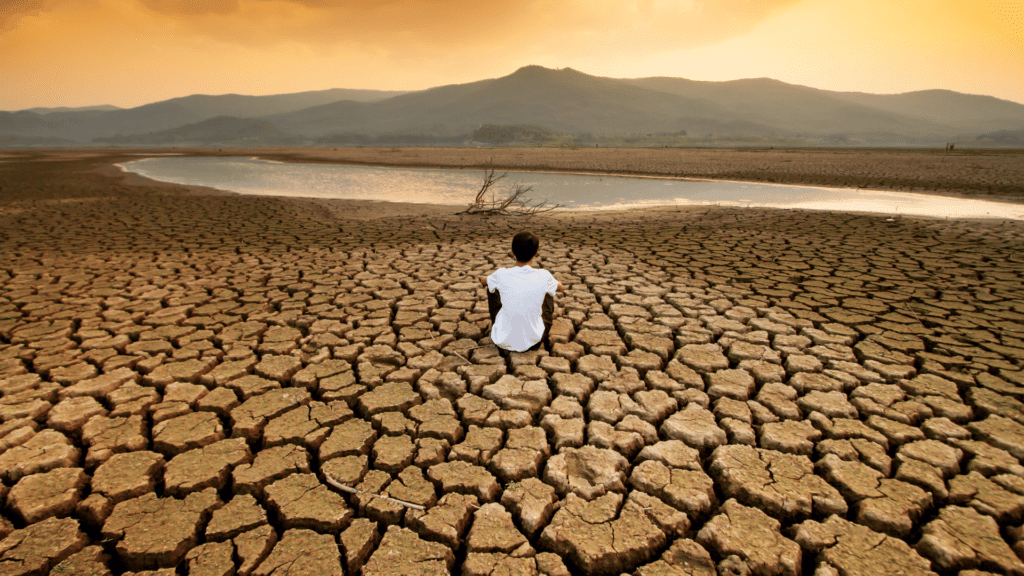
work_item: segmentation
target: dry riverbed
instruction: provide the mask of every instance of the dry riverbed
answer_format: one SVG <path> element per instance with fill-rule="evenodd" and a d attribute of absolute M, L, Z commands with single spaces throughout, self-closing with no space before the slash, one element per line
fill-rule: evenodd
<path fill-rule="evenodd" d="M 455 217 L 449 207 L 240 196 L 154 183 L 109 168 L 131 155 L 91 153 L 8 153 L 0 172 L 0 574 L 359 574 L 759 574 L 1024 574 L 1024 222 L 893 218 L 820 212 L 712 208 L 558 214 L 530 219 Z M 475 278 L 507 264 L 507 242 L 524 225 L 542 236 L 542 261 L 568 289 L 558 298 L 552 350 L 502 358 L 488 341 L 486 299 Z M 985 179 L 964 166 L 950 193 L 965 194 Z M 1019 192 L 1022 179 L 1002 164 L 992 170 Z"/>

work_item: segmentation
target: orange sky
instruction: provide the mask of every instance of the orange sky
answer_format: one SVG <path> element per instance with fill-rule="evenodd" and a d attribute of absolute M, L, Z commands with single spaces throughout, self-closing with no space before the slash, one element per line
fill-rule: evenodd
<path fill-rule="evenodd" d="M 893 93 L 938 87 L 1024 102 L 1024 0 L 565 0 L 91 0 L 0 0 L 0 111 L 40 106 L 77 106 L 107 104 L 128 107 L 192 93 L 272 94 L 339 87 L 410 90 L 503 76 L 526 64 L 573 68 L 595 75 L 618 77 L 673 76 L 704 80 L 724 80 L 764 76 L 825 89 Z"/>

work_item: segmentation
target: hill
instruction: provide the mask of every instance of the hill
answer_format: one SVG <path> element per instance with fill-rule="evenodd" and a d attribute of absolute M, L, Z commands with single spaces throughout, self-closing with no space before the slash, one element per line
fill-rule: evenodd
<path fill-rule="evenodd" d="M 483 124 L 516 125 L 532 125 L 559 132 L 591 132 L 597 134 L 629 134 L 685 130 L 685 118 L 696 117 L 724 126 L 733 119 L 715 103 L 629 85 L 617 80 L 590 76 L 571 69 L 555 70 L 529 65 L 508 76 L 466 84 L 445 86 L 407 94 L 372 103 L 340 102 L 267 118 L 285 130 L 296 133 L 322 135 L 337 132 L 359 132 L 369 134 L 405 132 L 451 135 L 470 133 Z M 778 128 L 767 126 L 751 126 L 752 131 L 775 132 Z"/>
<path fill-rule="evenodd" d="M 131 135 L 177 143 L 236 137 L 236 130 L 253 130 L 255 139 L 300 138 L 306 143 L 432 143 L 465 142 L 483 126 L 532 127 L 534 137 L 483 137 L 482 142 L 525 143 L 543 140 L 555 144 L 619 136 L 639 145 L 727 145 L 731 143 L 758 145 L 859 146 L 941 146 L 947 142 L 965 142 L 990 134 L 987 146 L 1009 146 L 1016 139 L 999 133 L 1024 129 L 1024 105 L 996 98 L 936 90 L 889 95 L 826 91 L 765 78 L 710 82 L 664 77 L 617 79 L 593 76 L 575 70 L 526 66 L 507 76 L 404 93 L 341 89 L 266 96 L 222 95 L 191 95 L 128 109 L 0 113 L 0 134 L 63 138 L 86 142 L 128 142 Z M 267 121 L 270 126 L 251 123 L 229 124 L 222 117 Z M 202 122 L 217 118 L 218 122 L 205 126 Z"/>
<path fill-rule="evenodd" d="M 40 107 L 21 110 L 21 112 L 28 112 L 43 115 L 60 112 L 62 113 L 73 112 L 86 112 L 95 111 L 104 112 L 122 109 L 118 107 L 110 105 L 99 105 L 97 106 L 75 107 L 58 107 L 44 108 Z"/>
<path fill-rule="evenodd" d="M 615 79 L 595 77 L 570 69 L 555 70 L 529 65 L 506 77 L 459 85 L 445 86 L 371 103 L 339 102 L 269 118 L 283 129 L 300 134 L 362 133 L 370 135 L 403 132 L 455 135 L 472 132 L 484 124 L 539 126 L 554 132 L 635 135 L 685 132 L 695 137 L 799 138 L 811 144 L 836 145 L 936 145 L 966 133 L 990 132 L 993 127 L 1024 126 L 1024 106 L 1012 102 L 945 91 L 926 95 L 911 94 L 868 98 L 789 84 L 766 78 L 719 82 L 702 82 L 676 78 Z"/>
<path fill-rule="evenodd" d="M 140 135 L 118 135 L 111 137 L 98 137 L 93 139 L 95 143 L 125 145 L 164 145 L 169 144 L 192 145 L 229 144 L 237 146 L 250 146 L 274 144 L 297 144 L 301 142 L 283 132 L 271 123 L 266 121 L 225 116 L 218 116 L 204 121 L 167 130 Z"/>
<path fill-rule="evenodd" d="M 254 118 L 291 112 L 315 106 L 346 100 L 361 102 L 372 102 L 405 93 L 371 90 L 331 89 L 327 90 L 263 96 L 250 96 L 231 94 L 213 96 L 205 95 L 194 95 L 171 99 L 164 102 L 176 104 L 202 117 L 209 118 L 217 116 L 231 116 L 247 118 Z"/>
<path fill-rule="evenodd" d="M 971 138 L 965 140 L 962 145 L 968 147 L 991 147 L 1014 148 L 1024 148 L 1024 130 L 1003 130 L 984 134 Z"/>
<path fill-rule="evenodd" d="M 128 109 L 112 107 L 90 107 L 86 109 L 35 109 L 49 112 L 22 111 L 14 113 L 0 112 L 0 133 L 9 132 L 28 135 L 58 136 L 84 142 L 99 138 L 121 135 L 140 135 L 172 129 L 219 116 L 229 116 L 251 118 L 294 111 L 343 99 L 374 101 L 403 93 L 369 90 L 332 89 L 328 90 L 266 96 L 220 95 L 195 95 L 171 99 Z"/>
<path fill-rule="evenodd" d="M 897 134 L 909 137 L 936 136 L 940 134 L 949 134 L 957 130 L 952 124 L 939 122 L 931 118 L 908 117 L 899 112 L 841 98 L 836 93 L 790 84 L 767 78 L 750 79 L 722 82 L 704 82 L 673 78 L 645 78 L 625 81 L 631 84 L 689 97 L 712 100 L 733 114 L 748 121 L 783 127 L 793 132 L 810 135 L 864 135 Z"/>
<path fill-rule="evenodd" d="M 906 116 L 946 124 L 965 131 L 1019 129 L 1024 129 L 1023 105 L 989 96 L 965 94 L 946 90 L 928 90 L 891 95 L 856 93 L 830 93 L 837 98 Z"/>
<path fill-rule="evenodd" d="M 52 132 L 59 130 L 59 125 L 36 113 L 21 111 L 23 112 L 0 112 L 0 134 L 21 135 L 27 136 L 48 135 Z"/>
<path fill-rule="evenodd" d="M 47 137 L 16 135 L 0 135 L 0 148 L 11 147 L 27 147 L 31 146 L 54 147 L 69 147 L 81 145 L 79 142 L 57 137 Z"/>

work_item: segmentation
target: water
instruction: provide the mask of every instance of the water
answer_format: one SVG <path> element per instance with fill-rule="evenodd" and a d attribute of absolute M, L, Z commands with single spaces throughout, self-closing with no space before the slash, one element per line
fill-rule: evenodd
<path fill-rule="evenodd" d="M 1003 218 L 1024 220 L 1024 205 L 919 194 L 725 181 L 709 181 L 528 172 L 511 172 L 492 188 L 500 197 L 516 183 L 534 187 L 529 199 L 563 204 L 566 209 L 583 210 L 623 209 L 662 205 L 684 206 L 710 205 L 866 212 L 900 215 L 963 218 Z M 465 207 L 480 188 L 483 177 L 481 170 L 421 169 L 284 163 L 248 158 L 163 158 L 142 159 L 118 165 L 124 170 L 157 180 L 188 185 L 200 185 L 243 194 L 441 204 Z"/>

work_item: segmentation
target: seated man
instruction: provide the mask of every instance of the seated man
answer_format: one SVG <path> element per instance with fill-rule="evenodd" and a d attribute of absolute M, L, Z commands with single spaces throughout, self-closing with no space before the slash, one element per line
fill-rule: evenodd
<path fill-rule="evenodd" d="M 511 255 L 517 260 L 514 267 L 500 268 L 488 277 L 481 278 L 481 283 L 488 288 L 488 302 L 491 321 L 491 340 L 500 350 L 521 352 L 538 349 L 542 343 L 547 347 L 554 309 L 554 294 L 564 291 L 564 287 L 546 270 L 535 269 L 530 266 L 538 251 L 539 238 L 531 232 L 523 231 L 513 237 Z"/>

